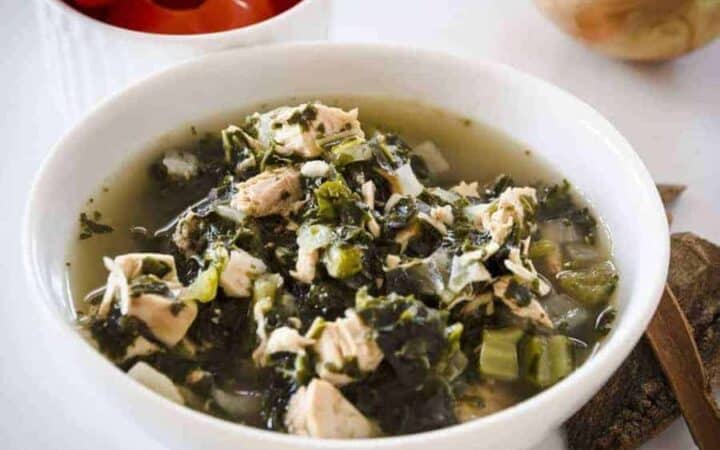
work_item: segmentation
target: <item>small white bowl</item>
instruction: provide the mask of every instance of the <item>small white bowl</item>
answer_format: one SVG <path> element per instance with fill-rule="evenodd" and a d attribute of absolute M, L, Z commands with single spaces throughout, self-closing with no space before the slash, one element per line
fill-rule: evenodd
<path fill-rule="evenodd" d="M 63 15 L 85 27 L 105 33 L 115 39 L 119 39 L 145 46 L 154 45 L 166 47 L 173 51 L 186 50 L 188 57 L 193 54 L 236 47 L 285 41 L 324 39 L 327 35 L 327 31 L 330 5 L 328 0 L 302 0 L 297 4 L 282 13 L 255 24 L 230 30 L 210 33 L 173 35 L 136 31 L 112 25 L 95 19 L 77 10 L 61 0 L 44 0 Z"/>
<path fill-rule="evenodd" d="M 170 35 L 140 32 L 114 26 L 89 17 L 60 0 L 36 0 L 43 53 L 46 66 L 52 69 L 53 76 L 47 79 L 52 86 L 52 102 L 59 113 L 57 117 L 69 126 L 101 98 L 148 74 L 182 61 L 215 51 L 238 47 L 282 42 L 323 40 L 327 38 L 331 8 L 330 0 L 304 0 L 280 14 L 257 24 L 221 32 L 189 35 Z"/>
<path fill-rule="evenodd" d="M 669 252 L 668 229 L 663 209 L 651 177 L 630 145 L 603 117 L 587 105 L 554 86 L 507 67 L 491 62 L 472 62 L 432 51 L 382 45 L 346 45 L 313 43 L 237 50 L 204 57 L 152 76 L 102 104 L 58 143 L 37 176 L 26 212 L 24 228 L 24 253 L 26 269 L 37 292 L 33 297 L 50 318 L 59 339 L 70 343 L 69 363 L 82 366 L 90 381 L 116 401 L 136 422 L 171 448 L 256 449 L 436 449 L 440 448 L 521 449 L 535 444 L 548 432 L 560 425 L 597 391 L 623 361 L 642 334 L 658 303 L 666 275 Z M 614 328 L 596 355 L 565 380 L 534 397 L 488 417 L 436 431 L 407 436 L 353 441 L 314 440 L 260 430 L 224 421 L 179 406 L 152 393 L 123 374 L 82 339 L 70 323 L 64 278 L 64 263 L 70 241 L 75 238 L 77 214 L 90 193 L 132 155 L 143 151 L 162 133 L 240 107 L 293 96 L 332 96 L 337 94 L 417 99 L 497 128 L 529 146 L 565 176 L 588 199 L 612 236 L 614 257 L 621 276 L 618 295 L 619 314 Z"/>

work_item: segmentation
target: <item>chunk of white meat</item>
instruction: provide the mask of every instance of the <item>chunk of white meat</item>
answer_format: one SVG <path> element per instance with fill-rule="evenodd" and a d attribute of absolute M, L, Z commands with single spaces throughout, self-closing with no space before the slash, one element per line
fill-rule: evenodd
<path fill-rule="evenodd" d="M 498 298 L 509 308 L 512 313 L 519 317 L 527 319 L 538 325 L 553 329 L 553 324 L 546 311 L 537 299 L 532 298 L 528 304 L 524 306 L 519 305 L 517 301 L 511 297 L 507 296 L 506 292 L 510 282 L 511 276 L 503 276 L 493 284 L 493 293 Z"/>
<path fill-rule="evenodd" d="M 192 153 L 177 151 L 172 151 L 165 154 L 162 160 L 162 163 L 169 177 L 175 180 L 188 180 L 197 175 L 199 167 L 199 162 L 196 156 Z"/>
<path fill-rule="evenodd" d="M 515 225 L 524 225 L 526 218 L 526 207 L 533 207 L 537 204 L 536 189 L 529 187 L 512 187 L 506 189 L 496 200 L 490 203 L 470 206 L 465 208 L 465 213 L 473 222 L 475 226 L 489 232 L 493 241 L 500 245 L 504 243 Z"/>
<path fill-rule="evenodd" d="M 293 271 L 289 271 L 291 276 L 302 283 L 309 284 L 314 280 L 316 273 L 316 267 L 319 260 L 319 249 L 314 249 L 300 248 L 298 251 L 298 257 L 296 263 L 296 269 Z"/>
<path fill-rule="evenodd" d="M 374 339 L 372 330 L 365 325 L 354 310 L 348 308 L 344 318 L 339 318 L 332 322 L 325 323 L 321 333 L 317 338 L 313 348 L 317 358 L 316 371 L 321 378 L 339 386 L 355 381 L 353 377 L 342 372 L 347 362 L 354 360 L 359 370 L 364 373 L 368 373 L 374 371 L 382 360 L 384 355 Z"/>
<path fill-rule="evenodd" d="M 243 182 L 236 184 L 237 193 L 232 197 L 230 206 L 248 215 L 256 217 L 262 217 L 275 214 L 289 214 L 294 203 L 302 198 L 302 189 L 299 172 L 293 168 L 285 167 L 261 173 Z"/>
<path fill-rule="evenodd" d="M 174 384 L 171 379 L 145 362 L 138 362 L 126 373 L 132 378 L 149 389 L 173 402 L 180 404 L 184 404 L 184 400 L 178 389 Z"/>
<path fill-rule="evenodd" d="M 256 120 L 256 128 L 258 132 L 258 143 L 265 150 L 273 149 L 276 153 L 287 156 L 292 154 L 307 158 L 314 158 L 323 153 L 322 145 L 326 142 L 356 136 L 364 139 L 364 134 L 358 120 L 358 110 L 345 111 L 339 108 L 329 107 L 319 103 L 313 104 L 303 104 L 293 107 L 281 107 L 263 114 L 257 114 L 252 117 Z"/>
<path fill-rule="evenodd" d="M 169 347 L 173 347 L 182 339 L 197 316 L 197 305 L 193 302 L 182 302 L 156 294 L 148 293 L 129 297 L 129 301 L 127 315 L 137 318 L 144 322 L 154 336 Z"/>
<path fill-rule="evenodd" d="M 478 189 L 478 182 L 465 183 L 465 181 L 461 181 L 460 183 L 452 187 L 451 191 L 466 197 L 476 197 L 476 198 L 480 196 Z"/>
<path fill-rule="evenodd" d="M 351 403 L 346 399 L 338 389 L 328 382 L 318 379 L 313 379 L 308 386 L 301 387 L 290 399 L 285 419 L 285 425 L 291 434 L 330 439 L 367 438 L 379 435 L 378 427 L 368 419 Z"/>
<path fill-rule="evenodd" d="M 267 361 L 267 357 L 273 354 L 284 352 L 299 354 L 305 354 L 306 348 L 315 344 L 315 340 L 301 335 L 295 328 L 284 326 L 271 331 L 270 335 L 262 349 L 262 353 L 255 355 L 256 360 L 260 366 L 264 366 Z"/>
<path fill-rule="evenodd" d="M 262 274 L 266 272 L 266 266 L 263 261 L 253 256 L 241 249 L 235 249 L 230 252 L 228 260 L 220 275 L 219 284 L 227 296 L 234 297 L 249 297 L 251 294 L 252 281 Z"/>
<path fill-rule="evenodd" d="M 320 160 L 315 160 L 304 163 L 301 167 L 300 172 L 304 177 L 312 178 L 326 177 L 330 170 L 330 166 L 327 162 Z"/>
<path fill-rule="evenodd" d="M 308 284 L 314 280 L 316 273 L 316 267 L 319 260 L 320 250 L 326 248 L 332 243 L 336 236 L 330 227 L 324 225 L 317 224 L 313 225 L 300 227 L 297 234 L 298 254 L 295 271 L 290 271 L 291 276 L 300 282 Z"/>

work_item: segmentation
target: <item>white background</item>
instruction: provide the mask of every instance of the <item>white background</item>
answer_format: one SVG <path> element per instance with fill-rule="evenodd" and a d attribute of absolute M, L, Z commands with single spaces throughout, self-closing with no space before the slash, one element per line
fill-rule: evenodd
<path fill-rule="evenodd" d="M 632 143 L 658 181 L 684 183 L 690 187 L 675 209 L 675 230 L 691 230 L 720 243 L 720 205 L 716 200 L 720 191 L 720 47 L 718 43 L 672 63 L 657 65 L 640 65 L 612 61 L 589 52 L 559 33 L 535 11 L 531 3 L 523 0 L 451 0 L 335 0 L 329 39 L 340 41 L 391 41 L 438 48 L 472 58 L 492 58 L 541 77 L 577 95 L 607 116 Z M 82 42 L 74 42 L 60 57 L 52 54 L 53 34 L 48 35 L 45 9 L 37 10 L 29 0 L 0 0 L 0 230 L 2 255 L 0 265 L 0 448 L 11 450 L 27 449 L 122 450 L 128 449 L 159 450 L 166 448 L 150 439 L 136 424 L 121 416 L 78 376 L 80 368 L 64 357 L 62 342 L 51 342 L 26 293 L 25 280 L 20 257 L 20 219 L 33 174 L 52 145 L 80 112 L 58 102 L 58 80 L 73 81 L 72 56 Z M 679 420 L 667 431 L 644 448 L 648 449 L 681 449 L 694 447 L 683 423 Z M 550 437 L 542 449 L 562 448 L 560 435 Z M 82 91 L 96 81 L 89 77 L 71 89 Z M 59 57 L 71 71 L 61 74 L 56 72 Z M 96 98 L 85 96 L 85 104 L 95 103 Z M 102 86 L 101 92 L 122 86 Z"/>

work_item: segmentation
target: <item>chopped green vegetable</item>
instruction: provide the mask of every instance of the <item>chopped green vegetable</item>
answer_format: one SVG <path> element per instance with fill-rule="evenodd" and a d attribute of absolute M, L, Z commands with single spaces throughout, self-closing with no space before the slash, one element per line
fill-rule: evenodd
<path fill-rule="evenodd" d="M 526 379 L 533 384 L 541 388 L 546 388 L 556 383 L 571 373 L 574 369 L 571 344 L 566 335 L 555 335 L 548 337 L 535 335 L 529 338 L 523 346 L 522 357 L 523 372 Z"/>
<path fill-rule="evenodd" d="M 581 302 L 590 306 L 601 304 L 609 299 L 616 287 L 618 280 L 618 276 L 612 262 L 606 261 L 585 269 L 577 270 L 569 270 L 561 272 L 557 275 L 557 280 L 562 291 Z"/>
<path fill-rule="evenodd" d="M 521 339 L 524 333 L 521 329 L 512 327 L 503 329 L 487 330 L 483 330 L 483 339 L 480 352 L 479 363 L 479 372 L 484 376 L 505 381 L 509 381 L 516 380 L 519 376 L 519 368 L 517 348 L 518 341 Z"/>
<path fill-rule="evenodd" d="M 363 253 L 361 249 L 355 246 L 337 245 L 332 245 L 325 255 L 324 262 L 329 275 L 334 278 L 339 279 L 343 279 L 356 274 L 362 269 Z"/>
<path fill-rule="evenodd" d="M 548 348 L 553 384 L 569 375 L 574 370 L 574 366 L 572 358 L 571 343 L 567 336 L 561 335 L 553 335 L 548 338 Z"/>
<path fill-rule="evenodd" d="M 522 354 L 522 362 L 524 377 L 530 382 L 538 387 L 543 388 L 550 386 L 553 382 L 553 377 L 551 364 L 548 349 L 548 342 L 546 337 L 536 335 L 529 338 L 524 344 Z"/>
<path fill-rule="evenodd" d="M 185 300 L 196 300 L 202 302 L 208 302 L 214 299 L 217 294 L 219 279 L 219 275 L 217 267 L 212 263 L 209 267 L 199 273 L 196 279 L 185 289 L 181 292 L 181 298 Z"/>
<path fill-rule="evenodd" d="M 338 213 L 337 208 L 341 202 L 345 201 L 352 195 L 352 191 L 348 187 L 340 178 L 332 181 L 326 181 L 314 191 L 318 206 L 318 217 L 325 219 L 333 219 L 337 217 Z"/>

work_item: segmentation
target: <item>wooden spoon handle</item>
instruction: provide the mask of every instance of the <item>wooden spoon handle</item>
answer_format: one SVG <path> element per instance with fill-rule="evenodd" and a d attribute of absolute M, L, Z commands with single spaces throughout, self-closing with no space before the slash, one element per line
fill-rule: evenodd
<path fill-rule="evenodd" d="M 646 332 L 647 337 L 674 392 L 686 422 L 697 445 L 703 450 L 720 449 L 720 413 L 714 399 L 708 379 L 692 334 L 692 330 L 670 287 L 666 285 L 660 304 Z"/>

